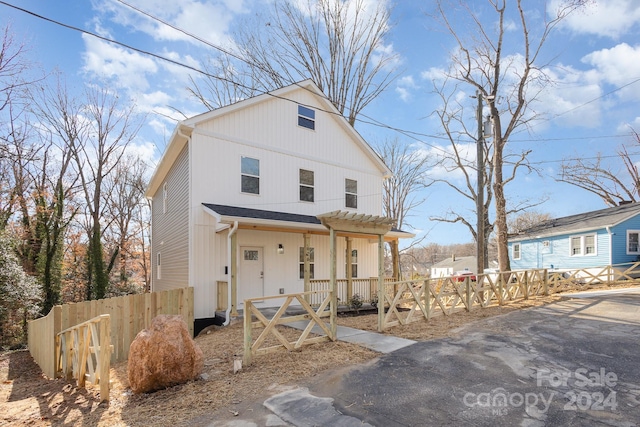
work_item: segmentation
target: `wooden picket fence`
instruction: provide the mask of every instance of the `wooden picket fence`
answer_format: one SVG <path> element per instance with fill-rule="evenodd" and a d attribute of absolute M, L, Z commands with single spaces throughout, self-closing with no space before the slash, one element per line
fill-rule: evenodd
<path fill-rule="evenodd" d="M 494 305 L 501 305 L 516 301 L 596 284 L 614 284 L 638 280 L 640 276 L 640 263 L 625 264 L 567 271 L 554 271 L 539 269 L 483 274 L 479 275 L 473 280 L 469 277 L 447 277 L 386 283 L 383 295 L 384 304 L 379 304 L 379 310 L 385 310 L 383 321 L 377 326 L 380 332 L 391 327 L 429 319 L 435 316 L 449 315 L 462 310 L 470 311 L 475 308 L 482 308 Z"/>
<path fill-rule="evenodd" d="M 244 322 L 244 348 L 243 363 L 247 365 L 251 364 L 253 356 L 274 351 L 281 349 L 294 350 L 306 345 L 329 340 L 336 341 L 337 320 L 327 309 L 331 301 L 332 293 L 329 289 L 321 291 L 313 291 L 296 294 L 290 294 L 244 300 L 243 318 Z M 306 327 L 294 341 L 290 341 L 279 331 L 277 327 L 301 320 L 310 321 Z M 263 313 L 252 303 L 256 301 L 264 302 L 268 299 L 280 299 L 285 298 L 285 302 L 281 305 L 271 319 L 267 319 Z M 303 314 L 291 316 L 284 316 L 287 309 L 295 300 L 304 310 Z M 318 308 L 314 309 L 307 301 L 319 295 L 325 295 Z M 261 332 L 257 338 L 253 340 L 253 332 L 262 328 Z M 313 337 L 309 337 L 311 330 L 318 325 Z M 269 337 L 275 338 L 275 344 L 268 342 Z M 331 318 L 328 323 L 322 319 L 327 317 Z M 253 321 L 254 315 L 257 320 Z"/>
<path fill-rule="evenodd" d="M 194 292 L 192 287 L 164 291 L 125 296 L 67 304 L 53 307 L 47 316 L 28 322 L 28 345 L 30 353 L 45 375 L 54 379 L 58 373 L 56 358 L 56 337 L 58 333 L 104 314 L 110 315 L 110 335 L 113 348 L 111 355 L 111 363 L 127 360 L 130 345 L 140 331 L 150 326 L 152 319 L 160 314 L 168 314 L 181 315 L 193 336 L 194 316 Z"/>
<path fill-rule="evenodd" d="M 110 315 L 104 314 L 72 327 L 64 330 L 56 334 L 56 346 L 55 350 L 56 372 L 61 372 L 63 377 L 68 380 L 75 378 L 79 387 L 84 387 L 86 381 L 100 385 L 100 402 L 109 400 L 109 386 L 111 353 L 113 349 L 110 338 Z"/>

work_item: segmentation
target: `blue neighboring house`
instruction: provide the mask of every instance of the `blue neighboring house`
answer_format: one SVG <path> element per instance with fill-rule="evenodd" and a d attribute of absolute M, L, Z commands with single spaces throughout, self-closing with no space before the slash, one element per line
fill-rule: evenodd
<path fill-rule="evenodd" d="M 640 203 L 630 203 L 619 206 L 545 221 L 509 238 L 509 252 L 512 270 L 541 268 L 556 269 L 578 269 L 635 262 L 640 257 Z"/>

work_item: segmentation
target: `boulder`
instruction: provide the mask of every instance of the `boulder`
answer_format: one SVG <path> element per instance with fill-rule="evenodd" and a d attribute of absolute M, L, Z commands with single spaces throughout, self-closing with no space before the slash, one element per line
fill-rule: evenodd
<path fill-rule="evenodd" d="M 198 377 L 203 367 L 203 352 L 191 337 L 186 324 L 179 315 L 159 315 L 153 319 L 150 327 L 139 332 L 130 347 L 127 370 L 128 379 L 133 393 L 143 393 L 162 389 L 189 381 Z"/>

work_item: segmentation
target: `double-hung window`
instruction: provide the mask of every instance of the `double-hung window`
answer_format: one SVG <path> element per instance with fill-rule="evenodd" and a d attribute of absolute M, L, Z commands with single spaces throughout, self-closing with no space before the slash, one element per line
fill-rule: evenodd
<path fill-rule="evenodd" d="M 351 256 L 349 259 L 348 252 L 346 254 L 346 260 L 347 264 L 350 262 L 351 264 L 351 277 L 354 278 L 358 278 L 357 274 L 358 253 L 357 249 L 352 249 L 351 252 Z M 345 271 L 347 270 L 348 265 L 346 265 L 345 266 Z"/>
<path fill-rule="evenodd" d="M 514 260 L 520 260 L 521 258 L 521 244 L 519 243 L 514 243 L 512 247 L 512 256 Z"/>
<path fill-rule="evenodd" d="M 260 194 L 260 167 L 258 159 L 247 157 L 241 157 L 241 190 L 243 193 Z"/>
<path fill-rule="evenodd" d="M 314 172 L 309 170 L 299 169 L 299 201 L 314 202 Z"/>
<path fill-rule="evenodd" d="M 627 230 L 627 254 L 635 255 L 636 254 L 640 254 L 640 230 Z"/>
<path fill-rule="evenodd" d="M 345 179 L 345 206 L 348 208 L 352 208 L 357 209 L 357 181 L 350 179 Z"/>
<path fill-rule="evenodd" d="M 590 235 L 570 236 L 570 256 L 580 256 L 597 255 L 597 239 L 595 234 L 588 234 Z"/>
<path fill-rule="evenodd" d="M 298 104 L 298 125 L 311 130 L 315 130 L 315 111 L 312 109 Z"/>
<path fill-rule="evenodd" d="M 299 278 L 304 280 L 304 272 L 305 260 L 304 247 L 299 247 Z M 309 247 L 309 260 L 310 278 L 313 279 L 314 277 L 314 248 Z"/>

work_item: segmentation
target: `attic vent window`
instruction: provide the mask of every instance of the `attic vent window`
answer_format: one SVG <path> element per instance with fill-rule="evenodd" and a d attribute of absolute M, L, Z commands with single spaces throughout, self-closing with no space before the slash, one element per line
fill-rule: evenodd
<path fill-rule="evenodd" d="M 298 105 L 298 125 L 311 130 L 315 130 L 315 110 L 305 107 L 301 105 Z"/>

